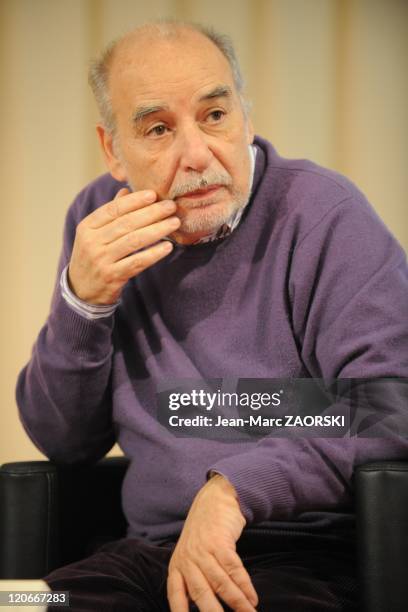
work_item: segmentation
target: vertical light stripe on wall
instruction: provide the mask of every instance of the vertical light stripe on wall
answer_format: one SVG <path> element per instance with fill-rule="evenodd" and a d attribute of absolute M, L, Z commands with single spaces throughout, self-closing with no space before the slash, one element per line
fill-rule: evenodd
<path fill-rule="evenodd" d="M 88 177 L 86 173 L 87 138 L 92 129 L 87 123 L 85 71 L 87 51 L 87 35 L 83 1 L 77 0 L 68 3 L 45 0 L 2 0 L 2 92 L 5 96 L 2 117 L 2 159 L 6 160 L 7 172 L 2 178 L 1 204 L 3 236 L 1 242 L 1 259 L 5 269 L 2 275 L 2 300 L 1 407 L 0 446 L 1 460 L 39 455 L 27 438 L 18 420 L 14 397 L 14 386 L 17 374 L 28 357 L 35 337 L 44 321 L 50 300 L 61 242 L 62 226 L 66 208 L 80 186 Z"/>
<path fill-rule="evenodd" d="M 310 157 L 320 163 L 332 166 L 334 161 L 334 145 L 333 141 L 335 78 L 333 69 L 336 53 L 335 43 L 336 13 L 336 3 L 332 0 L 265 0 L 257 3 L 260 10 L 256 13 L 258 38 L 253 63 L 256 68 L 257 77 L 255 83 L 256 98 L 254 112 L 257 128 L 273 141 L 281 154 L 291 157 Z"/>
<path fill-rule="evenodd" d="M 337 161 L 338 168 L 356 182 L 366 194 L 382 217 L 402 243 L 408 247 L 408 170 L 408 3 L 404 0 L 347 0 L 343 5 L 341 48 L 341 79 L 337 86 L 341 96 L 341 103 L 338 107 L 337 130 L 337 139 L 339 155 Z"/>

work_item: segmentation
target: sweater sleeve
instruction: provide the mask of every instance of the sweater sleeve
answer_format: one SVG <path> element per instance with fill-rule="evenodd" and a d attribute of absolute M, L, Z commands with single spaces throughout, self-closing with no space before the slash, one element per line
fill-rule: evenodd
<path fill-rule="evenodd" d="M 114 316 L 93 320 L 83 317 L 68 305 L 61 293 L 60 280 L 61 272 L 69 262 L 77 224 L 89 211 L 89 190 L 84 190 L 68 211 L 65 226 L 63 247 L 58 268 L 56 283 L 49 316 L 34 345 L 30 361 L 22 371 L 17 382 L 16 396 L 21 420 L 26 431 L 38 448 L 52 460 L 67 463 L 94 461 L 105 455 L 115 442 L 115 436 L 111 413 L 111 387 L 112 333 Z"/>
<path fill-rule="evenodd" d="M 397 377 L 404 383 L 408 372 L 408 278 L 405 254 L 366 202 L 352 197 L 333 208 L 299 240 L 294 251 L 288 277 L 292 324 L 302 360 L 311 376 L 323 379 Z M 408 458 L 408 440 L 394 430 L 384 430 L 372 438 L 348 434 L 342 438 L 287 438 L 265 437 L 246 452 L 222 459 L 209 468 L 223 475 L 236 487 L 242 511 L 249 524 L 267 520 L 289 520 L 305 511 L 332 510 L 349 507 L 352 497 L 352 477 L 355 466 L 371 460 Z M 407 384 L 397 384 L 392 388 L 397 397 L 390 394 L 386 401 L 408 411 Z"/>

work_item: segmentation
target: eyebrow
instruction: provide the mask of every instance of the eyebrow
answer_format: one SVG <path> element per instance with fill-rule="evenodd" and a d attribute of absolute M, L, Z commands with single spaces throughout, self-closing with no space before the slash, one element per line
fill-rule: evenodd
<path fill-rule="evenodd" d="M 200 97 L 199 101 L 203 101 L 215 98 L 222 97 L 226 97 L 228 98 L 232 96 L 232 91 L 230 87 L 225 85 L 220 85 L 218 86 L 217 86 L 212 90 L 208 93 Z"/>
<path fill-rule="evenodd" d="M 168 111 L 169 107 L 163 103 L 158 105 L 153 105 L 141 106 L 136 109 L 132 116 L 132 122 L 136 125 L 138 124 L 148 115 L 162 111 Z"/>

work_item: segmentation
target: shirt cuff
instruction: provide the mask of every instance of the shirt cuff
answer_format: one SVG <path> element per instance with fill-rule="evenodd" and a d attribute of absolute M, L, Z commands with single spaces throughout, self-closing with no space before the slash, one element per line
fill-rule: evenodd
<path fill-rule="evenodd" d="M 95 320 L 112 316 L 120 302 L 119 301 L 114 304 L 106 305 L 102 305 L 90 304 L 78 298 L 70 289 L 68 281 L 68 264 L 63 270 L 61 274 L 60 281 L 61 293 L 63 298 L 70 308 L 86 319 L 91 320 Z"/>

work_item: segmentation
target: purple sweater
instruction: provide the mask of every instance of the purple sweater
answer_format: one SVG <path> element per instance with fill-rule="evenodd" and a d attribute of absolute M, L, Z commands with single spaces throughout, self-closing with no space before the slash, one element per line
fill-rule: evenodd
<path fill-rule="evenodd" d="M 158 542 L 179 533 L 193 499 L 212 469 L 224 474 L 236 488 L 242 510 L 249 524 L 306 526 L 331 523 L 351 508 L 353 466 L 370 459 L 408 457 L 408 441 L 401 439 L 265 438 L 257 442 L 232 442 L 176 437 L 156 421 L 156 386 L 165 378 L 244 377 L 248 378 L 303 377 L 337 378 L 407 376 L 407 273 L 404 253 L 358 190 L 342 176 L 304 160 L 281 159 L 268 142 L 257 137 L 257 157 L 252 195 L 239 227 L 225 240 L 189 247 L 176 246 L 171 255 L 126 284 L 117 313 L 107 318 L 90 321 L 73 311 L 64 301 L 57 281 L 50 314 L 36 341 L 31 359 L 18 379 L 17 396 L 22 422 L 35 444 L 52 460 L 65 463 L 93 461 L 105 455 L 116 439 L 131 462 L 123 487 L 123 505 L 129 524 L 129 534 Z M 68 211 L 58 277 L 70 258 L 77 223 L 97 207 L 110 200 L 122 185 L 106 174 L 87 186 L 78 196 Z"/>

